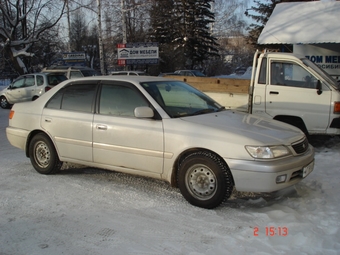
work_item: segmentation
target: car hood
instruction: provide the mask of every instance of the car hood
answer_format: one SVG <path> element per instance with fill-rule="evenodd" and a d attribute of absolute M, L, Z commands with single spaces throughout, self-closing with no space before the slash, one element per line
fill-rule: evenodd
<path fill-rule="evenodd" d="M 229 110 L 225 110 L 225 111 L 181 118 L 183 121 L 193 123 L 197 131 L 200 127 L 202 131 L 213 130 L 216 132 L 229 133 L 235 139 L 247 140 L 247 144 L 251 141 L 258 145 L 263 144 L 269 145 L 282 144 L 288 145 L 301 139 L 304 137 L 304 133 L 300 129 L 282 122 L 250 114 Z"/>
<path fill-rule="evenodd" d="M 0 92 L 0 94 L 4 94 L 7 90 L 9 86 L 7 86 L 3 88 Z"/>

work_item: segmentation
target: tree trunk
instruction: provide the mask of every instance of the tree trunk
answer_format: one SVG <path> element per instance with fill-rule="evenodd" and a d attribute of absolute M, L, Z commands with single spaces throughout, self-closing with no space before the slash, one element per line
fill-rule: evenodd
<path fill-rule="evenodd" d="M 99 50 L 100 62 L 101 74 L 104 75 L 106 74 L 105 69 L 104 57 L 103 46 L 102 32 L 101 19 L 101 5 L 100 0 L 97 0 L 98 11 L 97 15 L 98 23 L 98 28 L 99 46 Z"/>

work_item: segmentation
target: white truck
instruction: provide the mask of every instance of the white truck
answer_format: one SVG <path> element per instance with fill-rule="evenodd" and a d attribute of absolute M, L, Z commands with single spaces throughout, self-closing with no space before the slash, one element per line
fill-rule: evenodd
<path fill-rule="evenodd" d="M 206 83 L 204 86 L 204 78 L 200 78 L 201 85 L 197 81 L 193 83 L 186 77 L 188 83 L 200 89 L 220 103 L 228 108 L 237 108 L 248 112 L 257 115 L 265 116 L 291 124 L 299 128 L 307 134 L 312 135 L 320 134 L 325 135 L 340 135 L 340 99 L 339 84 L 329 75 L 312 62 L 306 58 L 292 53 L 266 52 L 262 52 L 257 51 L 254 56 L 251 80 L 248 81 L 249 93 L 238 93 L 225 91 L 221 92 L 221 86 L 227 82 L 221 80 L 217 80 L 218 85 L 215 90 Z M 178 79 L 178 77 L 173 76 L 173 78 Z"/>
<path fill-rule="evenodd" d="M 253 69 L 250 87 L 249 106 L 249 112 L 258 115 L 269 116 L 273 118 L 293 125 L 298 127 L 306 133 L 311 135 L 316 134 L 325 134 L 336 135 L 340 134 L 340 101 L 339 84 L 325 72 L 309 60 L 303 57 L 289 53 L 282 53 L 266 52 L 264 53 L 256 52 L 254 56 Z"/>

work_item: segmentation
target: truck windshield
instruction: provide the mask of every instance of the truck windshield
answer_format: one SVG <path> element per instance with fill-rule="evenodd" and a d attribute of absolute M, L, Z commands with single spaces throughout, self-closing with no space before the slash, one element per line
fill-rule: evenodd
<path fill-rule="evenodd" d="M 306 58 L 302 58 L 301 61 L 307 66 L 311 68 L 315 71 L 325 80 L 334 88 L 338 90 L 340 89 L 340 83 L 339 85 L 335 79 L 334 79 L 327 73 L 322 69 L 320 68 L 312 62 Z"/>

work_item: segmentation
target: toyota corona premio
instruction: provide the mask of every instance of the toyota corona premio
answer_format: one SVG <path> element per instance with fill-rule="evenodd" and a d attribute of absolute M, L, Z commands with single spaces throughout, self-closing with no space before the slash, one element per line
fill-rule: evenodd
<path fill-rule="evenodd" d="M 273 192 L 293 185 L 304 179 L 314 169 L 314 150 L 301 130 L 290 125 L 266 118 L 226 109 L 203 93 L 183 82 L 161 77 L 141 76 L 97 76 L 64 81 L 34 101 L 14 104 L 9 115 L 9 125 L 6 129 L 7 137 L 12 145 L 25 151 L 36 171 L 42 174 L 53 174 L 61 170 L 62 162 L 68 162 L 164 180 L 180 190 L 185 199 L 193 205 L 205 208 L 215 208 L 229 198 L 234 188 L 238 191 L 259 192 Z"/>

